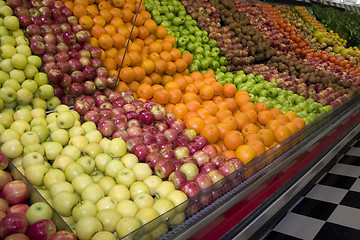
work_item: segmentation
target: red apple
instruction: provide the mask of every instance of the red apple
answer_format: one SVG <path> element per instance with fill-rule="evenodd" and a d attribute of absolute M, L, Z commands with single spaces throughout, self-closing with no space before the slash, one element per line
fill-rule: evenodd
<path fill-rule="evenodd" d="M 209 187 L 213 184 L 213 182 L 210 176 L 206 173 L 198 173 L 200 174 L 196 175 L 193 181 L 195 181 L 199 185 L 201 189 L 205 189 Z"/>
<path fill-rule="evenodd" d="M 198 166 L 200 166 L 205 163 L 210 161 L 210 158 L 207 153 L 201 150 L 197 151 L 192 155 L 194 159 L 198 162 Z"/>
<path fill-rule="evenodd" d="M 236 167 L 230 162 L 225 162 L 221 164 L 220 163 L 219 169 L 224 176 L 228 176 L 229 175 L 236 170 Z"/>
<path fill-rule="evenodd" d="M 224 176 L 220 170 L 216 169 L 215 169 L 213 170 L 212 170 L 207 173 L 210 177 L 212 179 L 213 183 L 218 183 L 216 182 L 222 181 L 224 180 Z"/>
<path fill-rule="evenodd" d="M 243 162 L 238 158 L 231 158 L 227 160 L 227 161 L 231 163 L 236 167 L 234 168 L 239 169 L 244 166 Z"/>
<path fill-rule="evenodd" d="M 186 181 L 186 175 L 183 173 L 177 170 L 176 170 L 169 175 L 168 180 L 174 184 L 176 189 L 180 191 Z"/>
<path fill-rule="evenodd" d="M 199 185 L 197 185 L 199 184 L 193 181 L 189 181 L 185 183 L 184 184 L 182 188 L 181 187 L 181 191 L 182 191 L 190 198 L 194 196 L 199 193 L 200 193 L 201 189 Z"/>
<path fill-rule="evenodd" d="M 29 207 L 29 205 L 24 203 L 21 203 L 13 205 L 6 210 L 6 214 L 13 213 L 19 213 L 25 215 Z"/>
<path fill-rule="evenodd" d="M 218 153 L 217 149 L 216 148 L 213 144 L 209 144 L 207 145 L 201 150 L 207 153 L 210 158 L 217 155 Z"/>
<path fill-rule="evenodd" d="M 77 240 L 77 239 L 76 235 L 72 232 L 65 230 L 61 230 L 57 232 L 48 240 Z"/>
<path fill-rule="evenodd" d="M 26 185 L 23 181 L 17 180 L 7 183 L 4 187 L 3 190 L 5 197 L 9 204 L 16 204 L 24 202 L 28 197 L 29 196 L 29 192 Z"/>
<path fill-rule="evenodd" d="M 3 239 L 8 236 L 14 233 L 25 233 L 28 227 L 28 223 L 26 217 L 23 215 L 19 213 L 10 213 L 5 216 L 0 222 L 0 238 Z"/>
<path fill-rule="evenodd" d="M 171 173 L 175 171 L 175 166 L 173 162 L 169 159 L 164 158 L 159 160 L 155 163 L 154 170 L 155 174 L 161 178 L 164 179 L 168 177 Z"/>
<path fill-rule="evenodd" d="M 29 240 L 30 238 L 26 235 L 22 233 L 16 233 L 12 234 L 6 237 L 4 240 Z"/>
<path fill-rule="evenodd" d="M 51 220 L 47 219 L 42 219 L 30 225 L 26 233 L 28 237 L 32 240 L 46 240 L 51 238 L 56 232 L 56 227 L 55 225 Z"/>
<path fill-rule="evenodd" d="M 206 162 L 208 163 L 203 163 L 200 167 L 200 173 L 207 173 L 214 169 L 217 169 L 218 168 L 215 163 L 211 162 Z"/>

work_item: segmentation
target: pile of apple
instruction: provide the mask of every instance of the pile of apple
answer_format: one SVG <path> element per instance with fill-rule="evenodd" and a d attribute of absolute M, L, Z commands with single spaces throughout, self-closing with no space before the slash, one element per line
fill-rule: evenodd
<path fill-rule="evenodd" d="M 41 58 L 32 54 L 28 40 L 24 35 L 23 31 L 19 27 L 19 20 L 13 14 L 12 10 L 3 0 L 0 3 L 1 24 L 0 29 L 0 49 L 1 53 L 0 70 L 0 110 L 8 113 L 1 113 L 1 119 L 5 115 L 7 116 L 14 112 L 14 109 L 30 109 L 38 107 L 51 110 L 60 104 L 60 100 L 54 95 L 54 90 L 52 86 L 48 84 L 48 80 L 47 75 L 38 71 L 42 64 Z"/>
<path fill-rule="evenodd" d="M 55 240 L 64 239 L 73 240 L 77 239 L 74 233 L 66 230 L 61 230 L 57 231 L 55 224 L 52 220 L 53 214 L 52 208 L 46 202 L 37 202 L 29 206 L 27 201 L 29 200 L 29 192 L 26 183 L 18 179 L 14 180 L 11 174 L 7 171 L 8 159 L 1 151 L 0 153 L 0 238 L 5 240 L 16 239 L 22 239 L 39 240 L 48 239 Z"/>
<path fill-rule="evenodd" d="M 13 9 L 21 25 L 30 41 L 30 48 L 33 54 L 40 56 L 43 62 L 43 69 L 48 76 L 50 83 L 54 86 L 55 96 L 60 98 L 62 103 L 69 106 L 73 105 L 77 97 L 84 94 L 89 95 L 93 94 L 96 89 L 102 90 L 108 88 L 114 88 L 116 80 L 115 76 L 109 76 L 107 71 L 100 59 L 102 53 L 100 48 L 94 47 L 89 42 L 91 35 L 89 31 L 83 29 L 78 22 L 78 20 L 73 14 L 71 10 L 66 7 L 62 1 L 58 0 L 29 1 L 9 0 L 8 3 Z"/>
<path fill-rule="evenodd" d="M 199 193 L 202 189 L 206 189 L 217 182 L 243 166 L 243 164 L 238 158 L 226 159 L 224 155 L 218 153 L 217 149 L 213 145 L 209 145 L 205 137 L 196 134 L 195 130 L 187 129 L 182 121 L 177 120 L 173 114 L 166 114 L 164 107 L 157 104 L 153 101 L 149 100 L 144 103 L 139 100 L 135 100 L 133 92 L 126 91 L 121 94 L 117 92 L 113 92 L 107 97 L 104 95 L 99 95 L 94 98 L 90 96 L 85 96 L 77 101 L 73 108 L 80 113 L 84 120 L 94 122 L 102 136 L 114 139 L 121 139 L 126 143 L 128 151 L 136 155 L 139 161 L 147 163 L 157 176 L 163 179 L 167 179 L 171 181 L 175 184 L 175 188 L 183 191 L 189 198 Z"/>
<path fill-rule="evenodd" d="M 243 65 L 251 64 L 255 62 L 254 56 L 249 56 L 249 49 L 243 46 L 239 38 L 235 34 L 228 26 L 221 26 L 221 20 L 220 15 L 217 11 L 215 7 L 212 6 L 210 2 L 202 0 L 192 1 L 182 0 L 181 2 L 184 6 L 193 19 L 197 21 L 200 28 L 208 32 L 210 38 L 216 40 L 217 43 L 222 53 L 227 59 L 228 62 L 227 67 L 228 71 L 235 71 L 241 69 Z"/>

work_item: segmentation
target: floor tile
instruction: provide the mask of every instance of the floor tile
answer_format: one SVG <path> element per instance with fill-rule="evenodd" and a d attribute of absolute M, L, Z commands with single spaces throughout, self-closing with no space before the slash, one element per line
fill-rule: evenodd
<path fill-rule="evenodd" d="M 358 178 L 355 182 L 350 189 L 352 191 L 360 192 L 360 178 Z"/>
<path fill-rule="evenodd" d="M 345 154 L 350 155 L 360 157 L 360 148 L 354 147 L 352 148 L 350 148 L 348 152 Z"/>
<path fill-rule="evenodd" d="M 316 219 L 289 212 L 280 222 L 273 230 L 274 230 L 281 233 L 292 236 L 302 239 L 313 239 L 317 233 L 321 228 L 324 225 L 325 221 L 323 221 Z"/>
<path fill-rule="evenodd" d="M 310 190 L 306 196 L 308 198 L 324 201 L 336 204 L 339 204 L 348 191 L 344 189 L 332 187 L 324 185 L 317 184 Z"/>
<path fill-rule="evenodd" d="M 346 206 L 355 208 L 360 209 L 360 192 L 349 191 L 342 200 L 340 204 Z M 360 220 L 360 215 L 359 218 Z"/>
<path fill-rule="evenodd" d="M 315 240 L 359 240 L 360 238 L 360 231 L 358 230 L 346 227 L 337 224 L 326 222 L 314 239 Z"/>
<path fill-rule="evenodd" d="M 317 200 L 308 198 L 304 198 L 299 204 L 292 209 L 292 212 L 295 213 L 314 218 L 322 220 L 327 220 L 337 206 L 337 204 L 335 204 L 327 202 Z"/>
<path fill-rule="evenodd" d="M 335 187 L 346 189 L 350 189 L 356 180 L 356 178 L 345 176 L 338 175 L 334 174 L 328 173 L 319 181 L 319 184 Z"/>
<path fill-rule="evenodd" d="M 355 147 L 360 147 L 360 141 L 358 141 L 352 146 Z"/>
<path fill-rule="evenodd" d="M 359 219 L 360 213 L 360 209 L 339 205 L 334 211 L 331 215 L 327 221 L 330 222 L 338 224 L 344 226 L 360 230 L 360 223 Z"/>
<path fill-rule="evenodd" d="M 275 231 L 271 231 L 264 239 L 265 240 L 298 240 L 301 238 L 298 238 L 285 234 Z"/>
<path fill-rule="evenodd" d="M 337 174 L 340 175 L 353 177 L 358 178 L 360 175 L 360 166 L 349 165 L 347 164 L 337 163 L 334 167 L 329 170 L 329 173 Z M 359 160 L 360 162 L 360 157 Z"/>
<path fill-rule="evenodd" d="M 339 161 L 339 163 L 352 165 L 359 166 L 360 166 L 360 157 L 348 155 L 344 155 Z"/>

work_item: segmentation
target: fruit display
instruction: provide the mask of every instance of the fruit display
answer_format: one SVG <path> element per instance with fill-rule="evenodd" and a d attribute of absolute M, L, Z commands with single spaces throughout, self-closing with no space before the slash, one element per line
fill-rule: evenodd
<path fill-rule="evenodd" d="M 151 0 L 147 1 L 127 0 L 10 0 L 0 2 L 0 229 L 0 239 L 113 239 L 126 238 L 157 239 L 181 225 L 222 197 L 253 177 L 265 167 L 271 168 L 279 155 L 304 138 L 306 131 L 321 118 L 331 116 L 332 111 L 358 95 L 360 83 L 360 70 L 357 64 L 357 48 L 345 48 L 345 42 L 316 21 L 305 8 L 282 6 L 232 0 L 223 1 Z M 55 215 L 73 232 L 56 227 Z M 14 168 L 10 173 L 5 171 L 9 161 Z M 26 185 L 31 186 L 37 197 L 32 195 Z"/>

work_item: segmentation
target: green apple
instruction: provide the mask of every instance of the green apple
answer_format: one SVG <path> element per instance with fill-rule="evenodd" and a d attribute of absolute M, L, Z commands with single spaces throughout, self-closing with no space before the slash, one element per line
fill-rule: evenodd
<path fill-rule="evenodd" d="M 60 192 L 54 196 L 53 201 L 53 208 L 62 216 L 68 217 L 71 216 L 72 210 L 79 202 L 79 196 L 75 193 L 74 193 L 63 191 L 64 192 Z"/>
<path fill-rule="evenodd" d="M 19 120 L 23 120 L 29 123 L 31 122 L 33 118 L 30 110 L 24 108 L 24 109 L 17 110 L 14 114 L 14 119 L 15 121 Z"/>
<path fill-rule="evenodd" d="M 105 169 L 105 174 L 110 177 L 115 178 L 115 177 L 117 173 L 120 169 L 125 168 L 123 164 L 118 160 L 117 159 L 113 159 L 106 164 Z"/>
<path fill-rule="evenodd" d="M 4 107 L 1 111 L 1 112 L 5 112 L 9 113 L 13 115 L 15 112 L 15 108 L 17 107 L 17 103 L 18 102 L 14 101 L 10 103 L 4 103 Z"/>
<path fill-rule="evenodd" d="M 152 170 L 148 164 L 146 163 L 138 163 L 133 166 L 132 170 L 135 174 L 138 181 L 142 181 L 146 179 L 148 177 L 152 175 Z"/>
<path fill-rule="evenodd" d="M 83 123 L 82 126 L 87 134 L 89 132 L 92 130 L 97 130 L 97 127 L 95 123 L 91 121 L 87 121 Z"/>
<path fill-rule="evenodd" d="M 10 78 L 9 74 L 1 70 L 0 71 L 0 86 L 7 80 Z"/>
<path fill-rule="evenodd" d="M 105 195 L 108 195 L 110 189 L 115 185 L 116 185 L 116 183 L 114 179 L 108 176 L 105 176 L 101 178 L 98 182 L 98 183 L 102 188 L 104 191 Z"/>
<path fill-rule="evenodd" d="M 1 124 L 0 125 L 0 135 L 5 131 L 5 127 Z"/>
<path fill-rule="evenodd" d="M 51 97 L 51 98 L 47 100 L 47 108 L 48 110 L 52 110 L 61 104 L 61 102 L 59 98 L 55 96 Z"/>
<path fill-rule="evenodd" d="M 64 181 L 60 181 L 55 183 L 49 188 L 51 198 L 54 198 L 55 195 L 60 192 L 65 191 L 73 193 L 74 191 L 73 187 L 70 182 Z"/>
<path fill-rule="evenodd" d="M 4 21 L 4 25 L 7 29 L 11 31 L 15 31 L 15 30 L 19 29 L 19 21 L 17 17 L 15 16 L 5 16 Z"/>
<path fill-rule="evenodd" d="M 188 199 L 187 195 L 183 192 L 179 190 L 174 190 L 168 194 L 166 198 L 171 201 L 172 201 L 176 208 L 177 213 L 178 212 L 182 212 L 186 209 L 187 205 L 187 201 Z"/>
<path fill-rule="evenodd" d="M 48 189 L 50 189 L 52 186 L 53 185 L 58 182 L 62 182 L 66 181 L 66 178 L 64 173 L 62 170 L 58 169 L 51 168 L 45 175 L 43 180 L 44 186 Z"/>
<path fill-rule="evenodd" d="M 15 111 L 22 110 L 20 109 L 25 109 L 31 111 L 33 109 L 31 105 L 29 104 L 25 105 L 18 105 L 15 107 Z M 4 106 L 5 108 L 5 103 Z"/>
<path fill-rule="evenodd" d="M 145 207 L 152 207 L 154 203 L 154 199 L 150 194 L 143 192 L 138 194 L 137 194 L 133 200 L 135 204 L 136 204 L 139 209 Z"/>
<path fill-rule="evenodd" d="M 131 153 L 128 153 L 126 154 L 120 158 L 120 160 L 124 165 L 125 167 L 129 169 L 133 169 L 134 166 L 139 162 L 137 157 L 136 155 Z"/>
<path fill-rule="evenodd" d="M 118 158 L 121 157 L 126 154 L 127 150 L 127 148 L 126 144 L 124 140 L 120 138 L 116 138 L 111 140 L 110 141 L 108 147 L 105 152 L 106 154 L 107 152 L 110 156 Z"/>
<path fill-rule="evenodd" d="M 33 108 L 41 108 L 45 110 L 46 108 L 47 110 L 47 102 L 43 99 L 36 97 L 32 100 L 31 104 Z"/>
<path fill-rule="evenodd" d="M 81 193 L 81 199 L 85 200 L 89 200 L 94 202 L 95 203 L 102 198 L 106 197 L 105 196 L 105 194 L 103 190 L 99 185 L 95 183 L 91 183 L 84 188 Z"/>
<path fill-rule="evenodd" d="M 21 105 L 27 105 L 31 103 L 33 99 L 33 94 L 30 90 L 25 88 L 20 88 L 16 93 L 16 98 L 17 102 Z"/>
<path fill-rule="evenodd" d="M 115 211 L 117 204 L 117 202 L 110 197 L 108 196 L 105 197 L 96 202 L 96 206 L 99 212 L 100 211 L 106 209 L 114 209 Z"/>
<path fill-rule="evenodd" d="M 4 36 L 5 35 L 9 36 L 10 34 L 8 30 L 4 25 L 3 27 L 3 18 L 0 18 L 0 36 Z"/>
<path fill-rule="evenodd" d="M 126 217 L 134 217 L 139 208 L 138 207 L 132 200 L 123 200 L 119 201 L 116 207 L 117 211 L 120 213 L 121 217 L 125 218 Z"/>
<path fill-rule="evenodd" d="M 13 88 L 7 87 L 2 87 L 0 90 L 0 97 L 4 102 L 5 103 L 10 103 L 16 100 L 17 95 L 15 90 Z"/>
<path fill-rule="evenodd" d="M 163 182 L 163 181 L 159 176 L 155 175 L 152 175 L 145 178 L 143 182 L 149 187 L 151 195 L 155 196 L 156 192 L 156 188 L 159 184 Z"/>
<path fill-rule="evenodd" d="M 15 139 L 20 140 L 21 135 L 16 131 L 13 129 L 5 129 L 1 135 L 0 136 L 0 142 L 3 143 L 4 143 L 10 140 Z"/>
<path fill-rule="evenodd" d="M 8 58 L 8 59 L 12 57 L 17 51 L 15 47 L 13 45 L 7 44 L 3 44 L 0 48 L 2 55 L 1 53 L 1 57 L 5 59 Z"/>
<path fill-rule="evenodd" d="M 164 215 L 160 218 L 162 218 L 164 222 L 171 220 L 176 214 L 175 207 L 174 203 L 168 199 L 164 198 L 156 200 L 152 207 L 160 214 L 158 215 Z"/>
<path fill-rule="evenodd" d="M 62 104 L 58 106 L 54 109 L 54 112 L 59 113 L 59 114 L 65 112 L 69 112 L 70 110 L 69 106 Z"/>
<path fill-rule="evenodd" d="M 26 76 L 23 70 L 15 69 L 9 72 L 10 79 L 14 79 L 20 84 L 24 82 L 26 78 Z"/>
<path fill-rule="evenodd" d="M 183 212 L 178 212 L 173 218 L 168 221 L 168 223 L 169 227 L 174 228 L 179 225 L 183 223 L 185 220 L 185 213 Z"/>
<path fill-rule="evenodd" d="M 57 156 L 53 162 L 52 165 L 53 168 L 61 169 L 63 171 L 65 170 L 67 166 L 74 162 L 74 161 L 71 157 L 67 155 L 62 154 L 58 156 Z"/>
<path fill-rule="evenodd" d="M 181 172 L 185 174 L 188 181 L 192 180 L 199 172 L 198 167 L 193 163 L 184 163 L 180 168 L 180 172 Z"/>
<path fill-rule="evenodd" d="M 68 144 L 70 138 L 69 137 L 68 131 L 64 129 L 58 129 L 52 132 L 51 132 L 50 136 L 52 140 L 52 141 L 60 143 L 63 147 L 64 146 Z"/>
<path fill-rule="evenodd" d="M 165 234 L 168 232 L 168 227 L 166 223 L 164 222 L 163 222 L 159 224 L 155 229 L 150 232 L 150 235 L 151 239 L 159 239 Z"/>
<path fill-rule="evenodd" d="M 128 188 L 126 186 L 122 185 L 113 185 L 109 190 L 108 196 L 109 196 L 116 201 L 119 202 L 122 200 L 129 200 L 130 198 L 130 192 Z"/>
<path fill-rule="evenodd" d="M 105 172 L 105 170 L 107 163 L 111 161 L 112 159 L 113 158 L 109 155 L 105 153 L 102 153 L 98 154 L 95 158 L 95 164 L 97 169 L 102 172 Z"/>
<path fill-rule="evenodd" d="M 71 112 L 75 118 L 75 121 L 79 121 L 80 119 L 80 115 L 77 111 L 73 110 L 70 110 L 70 114 Z M 81 125 L 80 121 L 79 124 L 76 126 L 81 126 Z"/>
<path fill-rule="evenodd" d="M 56 123 L 57 122 L 52 122 L 48 124 L 47 127 L 48 128 L 50 132 L 52 132 L 58 129 L 59 129 Z"/>
<path fill-rule="evenodd" d="M 34 66 L 39 69 L 42 65 L 42 61 L 40 57 L 35 55 L 32 55 L 28 57 L 28 63 Z M 38 83 L 39 86 L 42 85 L 48 82 L 47 80 L 47 76 L 45 76 L 46 78 L 46 82 L 42 81 L 39 81 Z M 39 83 L 44 83 L 42 84 L 39 85 Z M 35 78 L 34 80 L 36 81 Z"/>
<path fill-rule="evenodd" d="M 142 226 L 141 222 L 136 218 L 134 217 L 122 217 L 124 218 L 120 219 L 116 226 L 116 232 L 118 237 L 121 238 L 122 238 L 133 232 L 137 229 L 138 229 Z M 138 237 L 139 236 L 142 236 L 142 232 L 137 232 Z M 141 231 L 141 230 L 142 229 L 138 230 Z"/>
<path fill-rule="evenodd" d="M 36 152 L 32 152 L 25 154 L 22 160 L 21 165 L 25 171 L 29 166 L 36 164 L 42 164 L 44 163 L 44 159 L 42 155 L 40 153 Z"/>
<path fill-rule="evenodd" d="M 3 59 L 0 63 L 0 69 L 7 73 L 12 72 L 10 71 L 14 70 L 14 68 L 12 64 L 10 59 Z"/>
<path fill-rule="evenodd" d="M 11 36 L 15 38 L 15 39 L 20 36 L 25 36 L 24 33 L 21 28 L 18 29 L 11 32 Z"/>
<path fill-rule="evenodd" d="M 26 55 L 22 53 L 15 53 L 11 58 L 11 62 L 13 66 L 17 69 L 24 69 L 28 63 L 28 60 Z"/>
<path fill-rule="evenodd" d="M 16 139 L 12 139 L 4 143 L 1 147 L 1 152 L 3 152 L 7 157 L 11 159 L 16 158 L 22 155 L 23 151 L 23 147 L 20 141 L 21 140 Z"/>
<path fill-rule="evenodd" d="M 20 140 L 20 141 L 24 148 L 25 147 L 33 143 L 40 143 L 39 137 L 38 137 L 37 133 L 36 133 L 32 131 L 29 131 L 25 132 L 25 133 L 21 135 Z"/>
<path fill-rule="evenodd" d="M 85 173 L 85 171 L 83 167 L 79 164 L 75 162 L 71 163 L 66 167 L 64 173 L 65 171 L 66 180 L 70 182 L 72 182 L 75 177 L 80 175 L 81 174 Z"/>
<path fill-rule="evenodd" d="M 116 236 L 112 233 L 107 231 L 99 231 L 101 232 L 97 232 L 91 239 L 92 240 L 116 240 Z"/>
<path fill-rule="evenodd" d="M 169 181 L 164 181 L 158 185 L 155 190 L 155 196 L 157 199 L 166 198 L 169 193 L 175 190 L 175 187 L 173 183 Z"/>
<path fill-rule="evenodd" d="M 24 70 L 23 69 L 25 75 L 27 79 L 33 79 L 33 78 L 38 71 L 38 69 L 34 66 L 30 64 L 27 64 L 27 65 Z"/>
<path fill-rule="evenodd" d="M 88 145 L 88 141 L 86 137 L 84 136 L 75 136 L 71 138 L 70 137 L 69 144 L 70 145 L 77 147 L 81 152 L 82 152 L 84 148 Z"/>
<path fill-rule="evenodd" d="M 49 131 L 46 126 L 40 125 L 36 125 L 38 126 L 33 126 L 31 129 L 31 131 L 35 132 L 37 134 L 41 144 L 42 143 L 46 140 L 47 140 L 47 139 L 49 135 Z"/>
<path fill-rule="evenodd" d="M 53 96 L 54 98 L 54 90 L 52 86 L 48 84 L 44 84 L 44 85 L 39 86 L 38 90 L 40 98 L 42 98 L 46 100 L 51 99 Z M 36 81 L 35 78 L 34 80 Z"/>
<path fill-rule="evenodd" d="M 43 142 L 42 144 L 44 148 L 45 152 L 45 157 L 46 155 L 47 160 L 55 160 L 56 157 L 61 154 L 61 152 L 63 148 L 61 144 L 57 142 Z"/>
<path fill-rule="evenodd" d="M 15 90 L 15 91 L 19 91 L 17 90 L 21 89 L 21 85 L 20 84 L 17 80 L 11 78 L 7 80 L 3 83 L 2 87 L 9 87 Z"/>
<path fill-rule="evenodd" d="M 72 210 L 72 215 L 76 223 L 77 222 L 82 218 L 85 217 L 96 217 L 96 215 L 98 211 L 96 206 L 94 202 L 87 200 L 86 200 L 79 202 Z"/>
<path fill-rule="evenodd" d="M 76 176 L 75 176 L 71 182 L 71 183 L 73 187 L 75 192 L 80 195 L 85 188 L 90 184 L 94 183 L 93 179 L 90 176 L 90 175 L 83 173 L 80 174 Z"/>
<path fill-rule="evenodd" d="M 11 16 L 13 15 L 13 11 L 12 10 L 9 6 L 5 5 L 1 5 L 3 6 L 0 6 L 0 15 L 7 17 L 5 16 Z"/>
<path fill-rule="evenodd" d="M 47 128 L 48 123 L 47 123 L 45 118 L 40 117 L 37 117 L 33 118 L 30 122 L 30 127 L 32 128 L 36 126 L 42 126 Z"/>
<path fill-rule="evenodd" d="M 17 53 L 20 53 L 26 56 L 26 63 L 28 61 L 27 57 L 31 55 L 32 54 L 31 51 L 30 47 L 27 45 L 19 45 L 16 47 Z M 30 66 L 34 67 L 33 65 Z"/>
<path fill-rule="evenodd" d="M 74 126 L 68 130 L 69 137 L 72 138 L 74 136 L 85 136 L 85 132 L 86 133 L 84 128 L 80 126 Z M 88 140 L 89 142 L 89 139 Z"/>
<path fill-rule="evenodd" d="M 89 143 L 100 143 L 101 139 L 103 138 L 101 133 L 97 130 L 91 130 L 87 132 L 85 130 L 84 128 L 85 134 L 86 132 L 85 136 L 88 139 Z M 102 148 L 100 145 L 99 146 Z M 81 128 L 83 128 L 82 126 Z"/>
<path fill-rule="evenodd" d="M 94 159 L 89 156 L 83 156 L 79 158 L 75 161 L 78 163 L 84 168 L 86 174 L 90 174 L 94 171 L 95 167 L 95 163 Z"/>
<path fill-rule="evenodd" d="M 37 163 L 38 164 L 33 164 L 27 167 L 25 171 L 25 176 L 31 184 L 36 186 L 40 186 L 43 184 L 43 180 L 44 176 L 49 169 L 45 164 Z"/>
<path fill-rule="evenodd" d="M 99 144 L 102 146 L 104 152 L 108 153 L 107 151 L 110 141 L 111 140 L 107 138 L 103 138 L 100 142 Z"/>
<path fill-rule="evenodd" d="M 103 231 L 103 227 L 101 222 L 98 218 L 89 216 L 87 216 L 82 218 L 77 222 L 75 230 L 76 234 L 79 239 L 80 240 L 90 239 L 98 232 Z"/>
<path fill-rule="evenodd" d="M 135 199 L 136 195 L 143 192 L 150 194 L 150 190 L 149 188 L 144 182 L 140 181 L 137 181 L 135 182 L 131 185 L 129 190 L 131 195 L 131 199 Z"/>
<path fill-rule="evenodd" d="M 58 113 L 53 112 L 51 113 L 46 116 L 46 120 L 48 123 L 55 122 L 56 122 L 56 119 L 58 115 Z"/>
<path fill-rule="evenodd" d="M 7 130 L 8 127 L 9 129 L 11 125 L 14 121 L 13 114 L 12 114 L 8 112 L 1 112 L 0 115 L 0 124 L 4 126 Z"/>
<path fill-rule="evenodd" d="M 36 202 L 30 206 L 26 212 L 26 216 L 25 214 L 27 220 L 30 225 L 38 221 L 43 219 L 47 219 L 51 220 L 53 216 L 53 211 L 52 209 L 47 203 L 43 202 Z"/>
<path fill-rule="evenodd" d="M 64 147 L 61 153 L 63 155 L 65 155 L 70 156 L 75 162 L 81 155 L 81 153 L 79 149 L 74 146 L 68 145 Z"/>
<path fill-rule="evenodd" d="M 90 174 L 90 175 L 94 182 L 94 183 L 98 183 L 100 180 L 101 179 L 105 176 L 104 174 L 96 169 Z"/>
<path fill-rule="evenodd" d="M 103 149 L 102 148 L 98 143 L 92 142 L 93 143 L 89 143 L 83 150 L 83 155 L 88 156 L 94 159 L 98 154 L 103 153 Z M 94 163 L 95 165 L 95 162 Z"/>
<path fill-rule="evenodd" d="M 97 212 L 96 218 L 99 219 L 103 227 L 103 230 L 106 231 L 111 232 L 115 232 L 116 230 L 116 226 L 119 221 L 121 218 L 121 216 L 119 212 L 115 209 L 103 209 L 103 210 Z"/>
<path fill-rule="evenodd" d="M 48 83 L 48 79 L 46 73 L 40 72 L 36 73 L 34 76 L 34 81 L 38 84 L 36 85 L 40 86 L 44 85 Z M 30 55 L 29 59 L 31 57 Z"/>
<path fill-rule="evenodd" d="M 124 167 L 124 168 L 121 169 L 116 173 L 115 178 L 117 184 L 121 184 L 124 185 L 129 188 L 133 183 L 137 180 L 136 177 L 135 173 L 130 169 Z"/>
<path fill-rule="evenodd" d="M 16 43 L 15 39 L 14 37 L 5 35 L 6 36 L 1 36 L 0 39 L 1 45 L 8 44 L 9 44 L 15 47 Z"/>
<path fill-rule="evenodd" d="M 30 144 L 25 147 L 24 146 L 23 153 L 25 155 L 29 153 L 35 152 L 40 153 L 43 157 L 44 153 L 44 149 L 40 144 L 34 143 L 32 144 Z"/>
<path fill-rule="evenodd" d="M 147 224 L 148 225 L 144 226 L 144 231 L 148 232 L 153 230 L 154 229 L 159 225 L 160 221 L 158 212 L 153 208 L 151 207 L 145 207 L 140 209 L 139 209 L 135 216 L 140 222 L 143 225 Z"/>
<path fill-rule="evenodd" d="M 16 45 L 19 46 L 29 46 L 29 42 L 28 38 L 27 38 L 23 35 L 19 35 L 15 37 Z M 18 34 L 20 34 L 24 32 L 21 30 L 19 31 L 22 32 Z M 31 55 L 30 53 L 29 57 Z"/>

